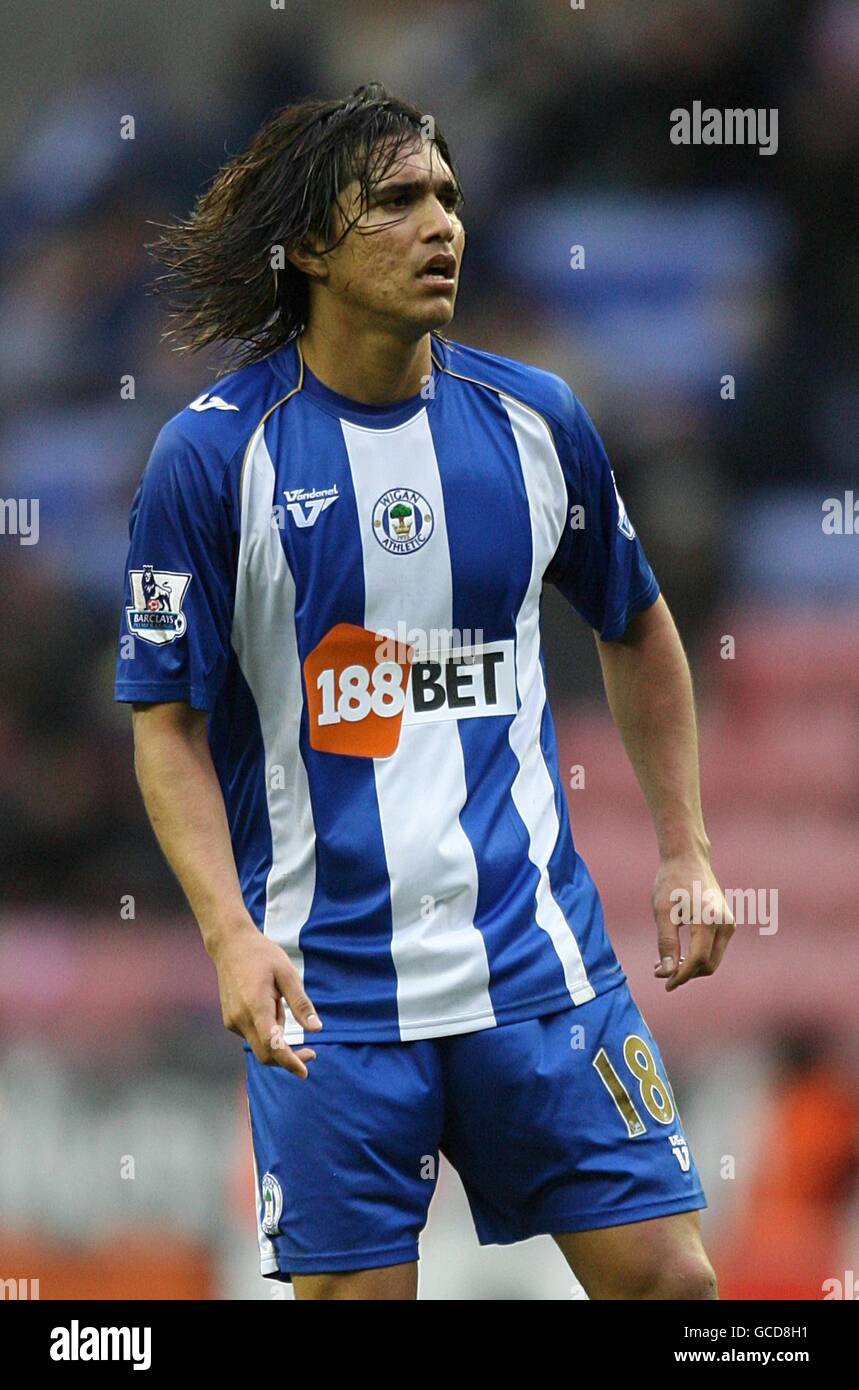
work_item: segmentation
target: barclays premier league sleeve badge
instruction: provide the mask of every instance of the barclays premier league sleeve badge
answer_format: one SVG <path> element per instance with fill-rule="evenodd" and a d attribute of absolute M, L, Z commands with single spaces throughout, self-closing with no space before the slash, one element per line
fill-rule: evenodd
<path fill-rule="evenodd" d="M 182 636 L 187 629 L 187 621 L 181 609 L 184 596 L 191 578 L 190 574 L 156 570 L 150 565 L 129 571 L 132 601 L 132 606 L 125 609 L 130 633 L 142 640 L 158 645 L 169 643 Z"/>

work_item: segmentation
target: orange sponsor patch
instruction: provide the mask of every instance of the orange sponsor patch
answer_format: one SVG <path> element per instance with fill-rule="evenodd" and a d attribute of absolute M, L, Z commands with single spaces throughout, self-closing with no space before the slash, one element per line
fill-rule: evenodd
<path fill-rule="evenodd" d="M 304 660 L 303 667 L 311 748 L 320 751 L 367 757 L 389 757 L 395 750 L 399 741 L 405 707 L 410 664 L 415 650 L 408 644 L 394 641 L 386 635 L 349 623 L 340 623 L 331 628 Z M 380 661 L 379 652 L 388 658 Z"/>

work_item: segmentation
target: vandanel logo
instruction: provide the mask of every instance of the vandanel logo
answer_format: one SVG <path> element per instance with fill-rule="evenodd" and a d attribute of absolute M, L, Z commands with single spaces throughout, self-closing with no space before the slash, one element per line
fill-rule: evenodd
<path fill-rule="evenodd" d="M 367 757 L 389 758 L 398 747 L 403 726 L 453 719 L 515 714 L 517 706 L 513 639 L 433 652 L 356 625 L 341 622 L 330 629 L 303 662 L 310 745 L 317 751 Z M 388 658 L 379 660 L 380 651 Z"/>

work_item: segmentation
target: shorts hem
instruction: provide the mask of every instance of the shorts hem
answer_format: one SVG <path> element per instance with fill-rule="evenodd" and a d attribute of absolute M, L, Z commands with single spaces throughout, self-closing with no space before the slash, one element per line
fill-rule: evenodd
<path fill-rule="evenodd" d="M 273 1257 L 267 1257 L 260 1262 L 261 1277 L 277 1277 L 284 1278 L 294 1275 L 333 1272 L 346 1272 L 354 1270 L 384 1267 L 419 1260 L 419 1252 L 417 1242 L 407 1246 L 391 1247 L 369 1251 L 351 1250 L 347 1252 L 322 1255 L 315 1257 L 286 1257 L 281 1261 Z"/>
<path fill-rule="evenodd" d="M 572 1214 L 568 1217 L 553 1217 L 550 1221 L 542 1220 L 514 1235 L 491 1233 L 476 1228 L 480 1245 L 507 1245 L 530 1239 L 536 1236 L 572 1233 L 605 1228 L 687 1211 L 705 1209 L 709 1205 L 701 1189 L 696 1193 L 668 1201 L 632 1205 L 625 1207 L 613 1207 L 609 1210 Z"/>

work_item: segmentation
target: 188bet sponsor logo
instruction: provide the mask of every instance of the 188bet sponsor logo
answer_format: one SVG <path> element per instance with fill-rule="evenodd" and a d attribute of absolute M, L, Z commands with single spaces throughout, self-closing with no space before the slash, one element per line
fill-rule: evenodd
<path fill-rule="evenodd" d="M 516 698 L 513 640 L 507 640 L 418 655 L 410 643 L 383 641 L 388 659 L 379 661 L 380 633 L 345 622 L 333 627 L 303 661 L 311 747 L 320 751 L 371 757 L 388 757 L 397 749 L 403 726 L 453 719 L 515 714 Z"/>

